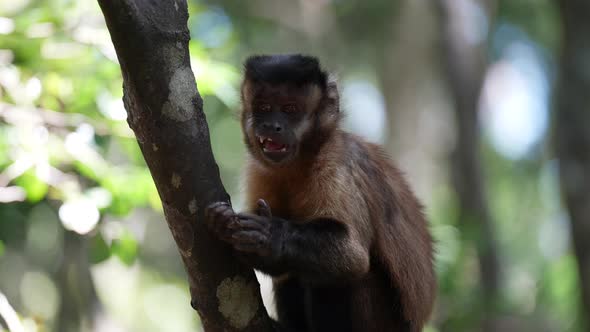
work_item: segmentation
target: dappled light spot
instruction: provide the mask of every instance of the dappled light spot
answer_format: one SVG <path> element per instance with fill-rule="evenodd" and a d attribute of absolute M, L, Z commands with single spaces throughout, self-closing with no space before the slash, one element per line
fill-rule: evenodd
<path fill-rule="evenodd" d="M 207 58 L 197 57 L 191 57 L 191 67 L 198 84 L 199 91 L 202 96 L 214 95 L 229 108 L 235 108 L 239 107 L 240 99 L 240 93 L 238 87 L 241 77 L 239 71 L 225 63 L 212 60 Z M 205 108 L 206 112 L 211 110 L 211 108 Z"/>
<path fill-rule="evenodd" d="M 104 188 L 100 187 L 89 188 L 85 193 L 85 196 L 89 198 L 96 206 L 96 207 L 100 209 L 105 208 L 111 205 L 112 200 L 112 196 L 111 192 Z"/>
<path fill-rule="evenodd" d="M 546 134 L 549 118 L 549 97 L 550 89 L 547 70 L 543 65 L 540 52 L 533 43 L 523 37 L 519 39 L 504 41 L 501 59 L 489 68 L 485 79 L 481 98 L 482 124 L 495 149 L 504 156 L 511 159 L 521 159 L 538 144 Z"/>
<path fill-rule="evenodd" d="M 115 97 L 107 91 L 103 91 L 97 96 L 96 100 L 98 107 L 99 111 L 107 117 L 113 120 L 119 121 L 123 121 L 127 119 L 127 113 L 124 107 L 122 99 L 118 97 Z"/>
<path fill-rule="evenodd" d="M 80 197 L 66 202 L 59 208 L 59 217 L 63 225 L 66 229 L 74 231 L 80 234 L 85 234 L 91 231 L 95 227 L 99 220 L 100 214 L 95 204 L 89 199 Z"/>
<path fill-rule="evenodd" d="M 57 42 L 47 39 L 42 45 L 41 49 L 41 53 L 42 57 L 48 60 L 58 60 L 78 58 L 84 54 L 85 48 L 80 44 L 72 42 Z"/>
<path fill-rule="evenodd" d="M 6 203 L 20 201 L 24 201 L 26 197 L 26 192 L 22 187 L 16 186 L 11 186 L 7 187 L 0 187 L 0 203 Z"/>
<path fill-rule="evenodd" d="M 15 27 L 14 20 L 4 17 L 0 17 L 0 34 L 9 34 L 13 32 Z"/>
<path fill-rule="evenodd" d="M 343 109 L 347 116 L 344 119 L 346 128 L 357 134 L 362 136 L 375 143 L 380 143 L 384 140 L 386 117 L 385 102 L 383 96 L 373 84 L 364 80 L 354 80 L 352 81 L 344 82 L 344 86 L 342 95 L 343 101 Z"/>
<path fill-rule="evenodd" d="M 56 286 L 49 276 L 42 272 L 26 272 L 23 277 L 20 286 L 20 293 L 23 305 L 27 310 L 35 315 L 47 320 L 55 317 L 60 304 L 60 296 Z"/>
<path fill-rule="evenodd" d="M 42 23 L 37 23 L 32 25 L 27 29 L 26 33 L 27 37 L 32 38 L 45 38 L 49 37 L 53 35 L 55 30 L 54 24 L 50 22 L 44 22 Z"/>

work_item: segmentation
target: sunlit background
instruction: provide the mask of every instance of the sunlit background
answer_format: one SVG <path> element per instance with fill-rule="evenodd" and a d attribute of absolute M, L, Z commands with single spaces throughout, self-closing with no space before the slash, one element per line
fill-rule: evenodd
<path fill-rule="evenodd" d="M 494 1 L 458 0 L 453 3 L 453 19 L 448 30 L 440 28 L 446 23 L 440 9 L 429 0 L 354 0 L 211 1 L 189 0 L 192 67 L 204 100 L 215 156 L 220 166 L 224 184 L 239 207 L 240 203 L 239 177 L 244 151 L 237 115 L 242 60 L 252 53 L 302 52 L 316 55 L 339 77 L 346 128 L 386 147 L 425 204 L 437 246 L 437 267 L 440 289 L 436 312 L 427 331 L 481 331 L 481 320 L 494 320 L 500 331 L 580 331 L 579 292 L 575 256 L 571 250 L 568 215 L 561 203 L 557 167 L 550 140 L 553 98 L 561 33 L 560 13 L 550 0 Z M 122 81 L 116 55 L 98 5 L 95 0 L 1 0 L 0 5 L 0 330 L 25 331 L 199 331 L 198 315 L 191 309 L 185 273 L 162 213 L 158 196 L 126 118 L 122 100 Z M 460 205 L 453 182 L 452 158 L 458 138 L 453 96 L 450 87 L 448 66 L 444 59 L 445 33 L 453 33 L 468 46 L 482 51 L 481 93 L 476 103 L 481 136 L 478 153 L 497 257 L 500 264 L 498 292 L 492 305 L 484 301 L 476 237 L 460 220 Z M 460 59 L 459 63 L 468 67 L 471 59 Z"/>

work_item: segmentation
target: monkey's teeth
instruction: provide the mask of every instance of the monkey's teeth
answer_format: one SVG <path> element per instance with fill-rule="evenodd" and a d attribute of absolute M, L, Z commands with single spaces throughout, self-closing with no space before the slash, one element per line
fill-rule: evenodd
<path fill-rule="evenodd" d="M 263 137 L 259 136 L 258 139 L 259 137 L 259 141 L 262 145 L 263 144 L 268 141 L 268 142 L 272 142 L 273 140 L 271 138 Z"/>

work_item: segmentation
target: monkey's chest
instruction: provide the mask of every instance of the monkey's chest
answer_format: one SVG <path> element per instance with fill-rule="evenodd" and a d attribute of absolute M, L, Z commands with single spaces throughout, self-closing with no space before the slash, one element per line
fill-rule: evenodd
<path fill-rule="evenodd" d="M 266 184 L 260 183 L 261 185 L 252 188 L 248 188 L 247 201 L 249 211 L 255 211 L 258 199 L 264 199 L 269 205 L 274 216 L 289 220 L 295 222 L 302 222 L 313 218 L 317 212 L 322 210 L 322 202 L 315 187 L 306 183 L 299 183 L 295 186 L 287 183 L 279 185 L 271 183 Z"/>
<path fill-rule="evenodd" d="M 285 191 L 281 192 L 276 192 L 266 196 L 269 198 L 260 197 L 266 200 L 270 207 L 273 215 L 296 223 L 307 221 L 316 217 L 314 213 L 317 211 L 321 210 L 319 206 L 309 201 L 304 192 L 290 192 Z"/>

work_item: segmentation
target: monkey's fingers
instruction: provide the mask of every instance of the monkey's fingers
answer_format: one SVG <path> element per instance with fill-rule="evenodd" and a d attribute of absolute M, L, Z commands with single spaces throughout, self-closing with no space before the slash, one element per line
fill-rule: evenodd
<path fill-rule="evenodd" d="M 272 215 L 271 210 L 267 202 L 263 199 L 258 199 L 257 204 L 257 211 L 256 211 L 258 215 L 263 216 L 268 218 L 272 218 Z"/>
<path fill-rule="evenodd" d="M 237 217 L 235 213 L 231 207 L 227 204 L 222 204 L 225 202 L 221 202 L 221 204 L 216 203 L 210 206 L 207 210 L 206 216 L 206 221 L 209 228 L 221 238 L 224 239 L 231 235 L 231 231 L 230 226 L 237 221 Z"/>
<path fill-rule="evenodd" d="M 215 202 L 206 207 L 205 212 L 205 217 L 208 219 L 212 217 L 221 209 L 225 209 L 229 207 L 231 210 L 231 206 L 228 204 L 230 203 L 219 201 L 221 202 Z"/>
<path fill-rule="evenodd" d="M 229 215 L 227 214 L 235 215 L 235 213 L 231 207 L 227 204 L 217 204 L 217 203 L 210 206 L 206 209 L 206 217 L 209 219 L 214 219 L 218 217 L 220 215 Z"/>
<path fill-rule="evenodd" d="M 238 213 L 237 216 L 239 220 L 250 220 L 265 225 L 270 223 L 271 221 L 272 220 L 265 216 L 261 216 L 257 214 L 245 213 Z"/>
<path fill-rule="evenodd" d="M 263 255 L 268 255 L 270 251 L 268 244 L 268 237 L 258 232 L 254 231 L 240 231 L 242 232 L 237 232 L 232 235 L 232 244 L 235 249 L 239 251 L 247 252 L 256 253 Z"/>
<path fill-rule="evenodd" d="M 217 231 L 223 230 L 232 228 L 230 226 L 237 221 L 236 215 L 230 210 L 225 210 L 217 213 L 208 219 L 208 227 Z"/>
<path fill-rule="evenodd" d="M 223 201 L 216 201 L 218 202 L 214 202 L 207 206 L 207 209 L 216 208 L 214 207 L 223 206 L 229 206 L 231 205 L 227 202 Z"/>
<path fill-rule="evenodd" d="M 258 244 L 262 245 L 268 241 L 268 237 L 264 234 L 260 232 L 251 230 L 243 230 L 245 231 L 233 232 L 232 238 L 236 243 L 247 244 Z"/>
<path fill-rule="evenodd" d="M 237 231 L 246 230 L 252 230 L 262 232 L 265 236 L 270 236 L 270 223 L 262 223 L 248 218 L 248 219 L 241 218 L 237 217 L 236 222 L 229 225 L 229 228 Z"/>

